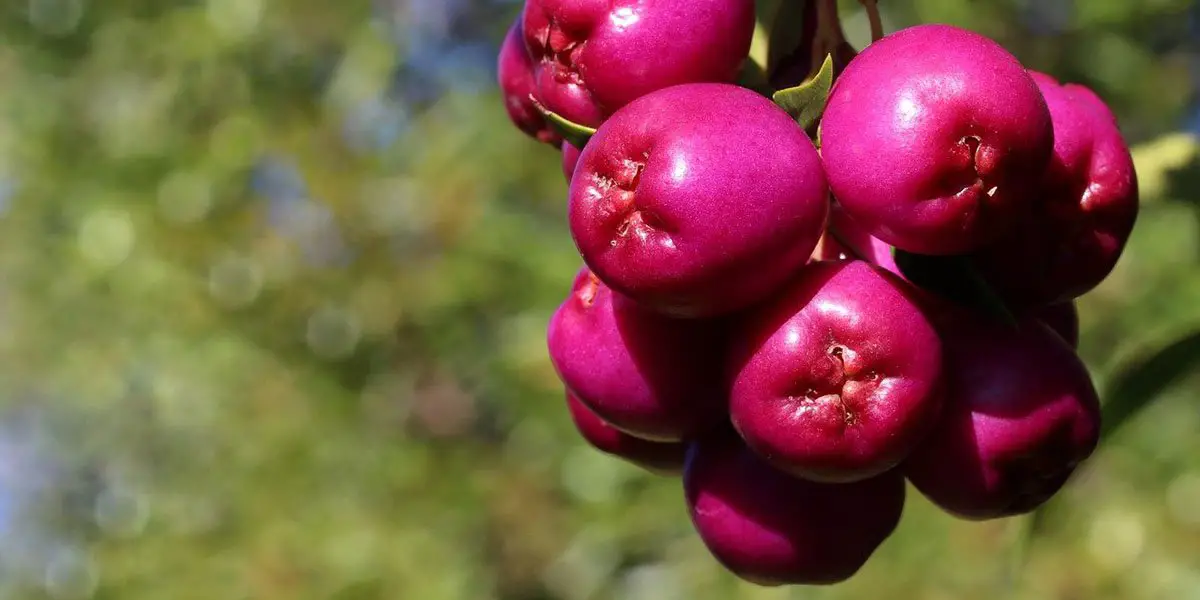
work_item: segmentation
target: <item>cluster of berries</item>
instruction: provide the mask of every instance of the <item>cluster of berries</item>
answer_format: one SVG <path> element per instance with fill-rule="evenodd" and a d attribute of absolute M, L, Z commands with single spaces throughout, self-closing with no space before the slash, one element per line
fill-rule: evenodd
<path fill-rule="evenodd" d="M 837 76 L 821 99 L 819 121 L 808 124 L 762 93 L 737 83 L 750 48 L 756 17 L 752 0 L 643 0 L 636 3 L 583 0 L 528 0 L 500 52 L 499 75 L 510 117 L 527 134 L 561 149 L 569 187 L 569 228 L 584 265 L 548 327 L 549 356 L 566 389 L 567 407 L 581 435 L 597 449 L 661 473 L 681 474 L 686 505 L 698 535 L 720 564 L 748 581 L 766 585 L 835 583 L 853 576 L 896 528 L 905 504 L 906 481 L 947 513 L 968 520 L 994 519 L 1028 513 L 1055 495 L 1098 444 L 1101 414 L 1095 386 L 1076 352 L 1078 322 L 1073 301 L 1109 276 L 1138 217 L 1138 190 L 1132 160 L 1112 112 L 1092 91 L 1030 70 L 992 39 L 957 27 L 921 24 L 881 37 L 837 67 Z"/>

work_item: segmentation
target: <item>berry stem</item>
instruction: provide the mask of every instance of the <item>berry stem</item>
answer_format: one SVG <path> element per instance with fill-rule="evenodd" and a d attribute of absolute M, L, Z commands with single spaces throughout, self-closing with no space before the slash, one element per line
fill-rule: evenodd
<path fill-rule="evenodd" d="M 816 38 L 813 48 L 813 57 L 814 65 L 819 65 L 819 56 L 822 60 L 826 54 L 834 52 L 838 45 L 845 39 L 840 21 L 837 4 L 837 0 L 821 0 L 818 9 L 818 24 Z"/>
<path fill-rule="evenodd" d="M 873 42 L 881 39 L 884 35 L 882 20 L 878 7 L 877 0 L 860 0 L 869 18 L 872 40 Z"/>

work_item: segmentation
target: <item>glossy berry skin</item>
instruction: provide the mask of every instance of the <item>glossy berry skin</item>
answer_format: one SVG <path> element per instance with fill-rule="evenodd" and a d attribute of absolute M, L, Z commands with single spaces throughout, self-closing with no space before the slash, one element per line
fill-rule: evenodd
<path fill-rule="evenodd" d="M 946 399 L 941 420 L 903 466 L 909 479 L 924 495 L 947 512 L 968 520 L 984 520 L 1024 514 L 1037 508 L 1059 491 L 1079 464 L 1088 458 L 1097 446 L 1100 428 L 1100 405 L 1088 371 L 1070 346 L 1049 328 L 1035 319 L 1024 319 L 1017 330 L 986 322 L 972 315 L 961 315 L 940 324 L 946 351 Z"/>
<path fill-rule="evenodd" d="M 631 463 L 657 474 L 667 475 L 681 473 L 688 446 L 680 442 L 656 442 L 644 440 L 630 435 L 615 428 L 601 419 L 576 398 L 568 393 L 566 396 L 569 413 L 576 429 L 588 444 L 599 451 Z"/>
<path fill-rule="evenodd" d="M 939 413 L 942 354 L 939 336 L 908 291 L 908 284 L 883 269 L 858 261 L 812 263 L 800 271 L 796 279 L 770 302 L 756 309 L 734 333 L 730 419 L 749 447 L 783 471 L 814 481 L 849 482 L 873 477 L 898 465 L 933 425 Z"/>
<path fill-rule="evenodd" d="M 903 512 L 906 491 L 902 475 L 895 470 L 874 478 L 850 484 L 822 484 L 794 478 L 768 465 L 731 435 L 706 437 L 690 446 L 683 477 L 686 502 L 694 528 L 716 560 L 740 578 L 765 586 L 794 585 L 827 585 L 842 582 L 856 574 L 880 545 L 894 532 Z"/>
<path fill-rule="evenodd" d="M 552 316 L 547 332 L 550 360 L 567 389 L 601 419 L 628 434 L 654 441 L 678 441 L 704 432 L 725 419 L 726 394 L 721 371 L 726 347 L 723 325 L 717 322 L 676 320 L 646 311 L 616 294 L 585 269 L 577 274 L 571 294 Z"/>
<path fill-rule="evenodd" d="M 1078 348 L 1079 338 L 1079 316 L 1074 302 L 1065 302 L 1051 305 L 1036 312 L 1034 316 L 1053 330 L 1074 349 Z"/>
<path fill-rule="evenodd" d="M 745 88 L 723 84 L 689 84 L 655 92 L 628 105 L 598 129 L 581 154 L 570 189 L 569 228 L 586 264 L 609 286 L 652 310 L 676 317 L 709 317 L 735 312 L 761 300 L 784 283 L 809 258 L 823 230 L 828 210 L 826 183 L 815 148 L 790 117 L 769 100 Z"/>
<path fill-rule="evenodd" d="M 1034 81 L 1016 58 L 994 41 L 973 32 L 946 25 L 919 25 L 895 32 L 868 46 L 846 69 L 833 87 L 821 125 L 822 156 L 833 193 L 852 217 L 884 242 L 914 253 L 943 255 L 974 251 L 1005 234 L 1028 207 L 1053 149 L 1053 132 L 1049 111 Z"/>
<path fill-rule="evenodd" d="M 1070 301 L 1095 288 L 1115 267 L 1135 224 L 1139 209 L 1138 183 L 1132 157 L 1111 111 L 1093 91 L 1077 84 L 1061 84 L 1045 74 L 1032 73 L 1050 107 L 1055 135 L 1054 152 L 1032 211 L 1012 232 L 980 253 L 975 262 L 992 285 L 1011 305 L 1035 308 L 1052 303 Z"/>
<path fill-rule="evenodd" d="M 733 82 L 748 55 L 755 24 L 754 1 L 748 0 L 527 0 L 523 14 L 525 42 L 533 59 L 538 99 L 548 108 L 574 122 L 595 127 L 620 108 L 642 96 L 673 85 L 696 82 Z"/>
<path fill-rule="evenodd" d="M 503 96 L 507 113 L 510 119 L 522 132 L 538 141 L 558 147 L 562 142 L 561 137 L 551 129 L 531 99 L 531 95 L 535 90 L 533 63 L 524 45 L 520 20 L 510 27 L 501 47 L 497 65 L 499 86 Z"/>
<path fill-rule="evenodd" d="M 569 142 L 564 142 L 561 147 L 562 157 L 562 166 L 563 172 L 568 184 L 572 181 L 574 170 L 579 160 L 581 151 Z"/>
<path fill-rule="evenodd" d="M 895 274 L 901 275 L 892 254 L 892 247 L 878 238 L 871 236 L 869 232 L 851 218 L 840 204 L 834 202 L 830 208 L 828 226 L 813 254 L 813 260 L 826 261 L 853 259 L 862 260 L 881 267 Z"/>

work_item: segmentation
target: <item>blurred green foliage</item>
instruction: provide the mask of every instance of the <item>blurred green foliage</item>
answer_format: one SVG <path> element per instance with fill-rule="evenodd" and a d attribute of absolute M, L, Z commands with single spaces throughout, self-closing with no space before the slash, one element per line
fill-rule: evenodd
<path fill-rule="evenodd" d="M 565 226 L 564 186 L 556 152 L 522 136 L 507 121 L 487 63 L 439 49 L 422 53 L 423 37 L 493 53 L 518 5 L 478 2 L 263 0 L 20 0 L 0 5 L 0 572 L 0 598 L 137 599 L 701 600 L 730 598 L 1097 599 L 1200 598 L 1200 377 L 1190 368 L 1110 440 L 1046 514 L 1044 530 L 1014 580 L 1005 556 L 1021 522 L 963 523 L 940 514 L 913 492 L 900 530 L 852 582 L 830 589 L 762 589 L 735 581 L 711 560 L 690 529 L 677 480 L 656 478 L 588 449 L 574 433 L 544 347 L 545 324 L 580 265 Z M 1186 124 L 1200 85 L 1200 16 L 1191 1 L 884 0 L 887 28 L 931 21 L 955 23 L 993 36 L 1033 67 L 1092 87 L 1110 101 L 1137 152 L 1144 192 L 1141 222 L 1116 274 L 1082 302 L 1082 354 L 1099 380 L 1200 325 L 1200 154 Z M 843 10 L 851 40 L 862 47 L 868 23 L 853 1 Z M 450 26 L 428 15 L 439 9 L 461 13 Z"/>

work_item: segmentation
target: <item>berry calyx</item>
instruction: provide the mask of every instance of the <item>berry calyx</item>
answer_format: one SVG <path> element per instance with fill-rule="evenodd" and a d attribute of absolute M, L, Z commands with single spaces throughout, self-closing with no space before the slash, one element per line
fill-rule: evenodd
<path fill-rule="evenodd" d="M 650 309 L 667 315 L 690 318 L 718 316 L 743 309 L 761 300 L 784 283 L 809 258 L 824 227 L 828 209 L 826 183 L 815 148 L 787 113 L 765 98 L 745 88 L 724 84 L 688 84 L 661 90 L 629 104 L 598 129 L 581 154 L 570 189 L 569 220 L 571 234 L 585 262 L 606 285 Z"/>
<path fill-rule="evenodd" d="M 1091 90 L 1076 84 L 1062 84 L 1045 74 L 1034 72 L 1033 76 L 1048 103 L 1054 124 L 1054 152 L 1030 213 L 1005 237 L 981 251 L 975 258 L 977 266 L 997 291 L 1013 305 L 1034 308 L 1057 302 L 1068 302 L 1095 288 L 1115 267 L 1135 224 L 1139 210 L 1138 184 L 1132 157 L 1110 109 Z"/>
<path fill-rule="evenodd" d="M 733 368 L 730 409 L 732 423 L 750 447 L 779 469 L 813 481 L 850 482 L 875 476 L 898 465 L 933 426 L 939 412 L 942 351 L 938 335 L 908 291 L 908 284 L 889 272 L 861 261 L 816 262 L 802 269 L 789 287 L 748 317 L 734 333 Z"/>
<path fill-rule="evenodd" d="M 1053 132 L 1049 111 L 1036 84 L 1018 60 L 997 43 L 977 33 L 946 25 L 919 25 L 893 33 L 867 47 L 847 67 L 833 87 L 821 124 L 822 158 L 834 196 L 870 234 L 898 248 L 915 253 L 936 255 L 959 254 L 976 250 L 1006 234 L 1030 204 L 1053 149 Z"/>

